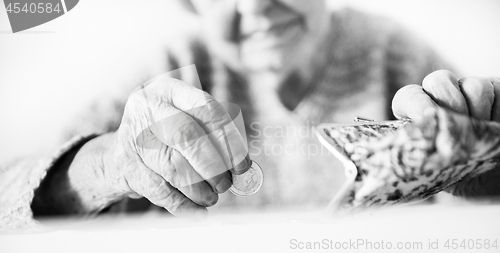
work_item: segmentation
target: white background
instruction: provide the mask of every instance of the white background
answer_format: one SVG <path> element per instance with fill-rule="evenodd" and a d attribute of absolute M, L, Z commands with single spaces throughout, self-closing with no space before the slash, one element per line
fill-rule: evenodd
<path fill-rule="evenodd" d="M 38 150 L 48 149 L 59 141 L 56 137 L 74 116 L 92 101 L 108 94 L 119 93 L 119 87 L 141 82 L 163 71 L 164 49 L 166 44 L 174 39 L 169 31 L 181 28 L 187 21 L 179 17 L 179 13 L 170 11 L 168 1 L 111 1 L 83 0 L 72 10 L 62 17 L 22 33 L 12 34 L 4 6 L 0 6 L 0 159 L 7 159 L 17 155 L 30 154 Z M 490 0 L 461 1 L 445 0 L 416 0 L 406 1 L 384 0 L 375 1 L 347 0 L 330 1 L 331 8 L 335 9 L 347 5 L 369 12 L 388 16 L 421 36 L 429 43 L 446 59 L 455 65 L 461 74 L 469 76 L 495 75 L 500 77 L 500 28 L 500 1 Z"/>

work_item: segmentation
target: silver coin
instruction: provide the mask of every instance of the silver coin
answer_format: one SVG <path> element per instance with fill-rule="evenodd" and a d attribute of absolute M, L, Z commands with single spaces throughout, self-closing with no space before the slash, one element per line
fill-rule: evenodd
<path fill-rule="evenodd" d="M 252 165 L 245 173 L 238 175 L 232 174 L 232 179 L 233 183 L 229 190 L 234 194 L 238 196 L 249 196 L 255 194 L 261 187 L 263 183 L 264 177 L 263 172 L 260 166 L 254 161 L 252 161 Z"/>

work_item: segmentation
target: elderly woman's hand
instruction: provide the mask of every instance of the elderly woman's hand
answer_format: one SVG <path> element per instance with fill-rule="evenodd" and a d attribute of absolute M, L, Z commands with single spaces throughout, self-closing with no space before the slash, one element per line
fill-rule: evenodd
<path fill-rule="evenodd" d="M 469 77 L 458 80 L 453 73 L 445 70 L 439 70 L 428 75 L 423 81 L 422 86 L 416 85 L 409 85 L 402 88 L 397 92 L 392 102 L 392 107 L 394 115 L 399 118 L 409 118 L 414 120 L 418 120 L 423 117 L 425 110 L 430 107 L 441 106 L 462 114 L 468 115 L 481 120 L 500 122 L 500 78 L 495 77 L 485 78 L 481 78 Z M 461 181 L 448 190 L 455 195 L 466 197 L 475 197 L 500 196 L 500 166 L 481 175 L 465 181 Z"/>
<path fill-rule="evenodd" d="M 243 173 L 249 166 L 248 150 L 243 138 L 223 106 L 208 94 L 179 80 L 165 77 L 161 77 L 133 92 L 128 99 L 121 124 L 117 131 L 100 136 L 86 143 L 78 152 L 73 159 L 66 159 L 67 175 L 53 177 L 49 187 L 40 192 L 43 200 L 40 213 L 87 213 L 98 212 L 110 204 L 125 197 L 145 197 L 155 205 L 163 207 L 176 216 L 194 216 L 202 219 L 207 213 L 206 207 L 213 205 L 218 201 L 218 195 L 228 190 L 232 183 L 231 171 L 237 174 Z"/>
<path fill-rule="evenodd" d="M 116 133 L 117 145 L 111 163 L 115 183 L 124 191 L 146 197 L 154 204 L 165 208 L 177 216 L 187 211 L 198 211 L 203 213 L 206 206 L 214 205 L 218 199 L 218 195 L 228 190 L 232 183 L 230 170 L 232 166 L 227 153 L 231 151 L 234 161 L 245 161 L 248 152 L 241 135 L 223 106 L 208 94 L 176 79 L 162 77 L 134 92 L 127 102 L 121 126 Z M 242 173 L 246 166 L 236 166 L 234 173 Z"/>

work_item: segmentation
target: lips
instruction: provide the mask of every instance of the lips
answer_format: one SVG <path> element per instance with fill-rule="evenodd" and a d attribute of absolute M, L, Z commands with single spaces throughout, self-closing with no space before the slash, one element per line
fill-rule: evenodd
<path fill-rule="evenodd" d="M 255 24 L 252 28 L 242 29 L 243 34 L 239 37 L 241 41 L 245 40 L 270 37 L 273 38 L 280 38 L 286 33 L 291 30 L 295 29 L 302 28 L 303 23 L 303 19 L 299 16 L 290 16 L 292 17 L 272 20 L 267 19 L 259 22 L 255 22 L 256 26 Z"/>
<path fill-rule="evenodd" d="M 302 25 L 302 19 L 299 17 L 298 17 L 285 22 L 277 23 L 272 25 L 268 31 L 268 33 L 276 34 L 276 35 L 280 36 L 281 34 L 294 27 L 298 27 Z"/>

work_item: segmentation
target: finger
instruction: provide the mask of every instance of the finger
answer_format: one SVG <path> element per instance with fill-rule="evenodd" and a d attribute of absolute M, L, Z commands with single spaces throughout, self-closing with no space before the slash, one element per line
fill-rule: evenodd
<path fill-rule="evenodd" d="M 199 205 L 208 206 L 214 205 L 218 200 L 218 195 L 213 190 L 211 186 L 198 174 L 187 160 L 177 150 L 172 150 L 169 161 L 171 163 L 164 167 L 161 174 L 169 182 L 175 182 L 174 186 L 186 196 Z"/>
<path fill-rule="evenodd" d="M 494 102 L 495 97 L 494 92 L 494 88 L 491 82 L 488 78 L 479 78 L 469 77 L 458 80 L 459 86 L 468 106 L 469 113 L 472 117 L 483 120 L 491 120 L 492 107 Z"/>
<path fill-rule="evenodd" d="M 179 80 L 170 78 L 159 78 L 144 89 L 149 94 L 165 94 L 164 97 L 176 108 L 190 116 L 205 130 L 213 144 L 219 151 L 224 162 L 229 169 L 233 169 L 237 174 L 242 173 L 248 169 L 250 165 L 250 161 L 248 157 L 248 149 L 243 137 L 223 105 L 217 101 L 207 93 L 202 91 Z M 229 109 L 233 109 L 237 105 L 228 105 Z M 165 118 L 161 114 L 156 117 Z"/>
<path fill-rule="evenodd" d="M 458 85 L 458 81 L 454 74 L 449 71 L 445 70 L 440 70 L 432 73 L 425 77 L 423 81 L 422 86 L 425 92 L 439 105 L 459 113 L 468 115 L 469 113 L 467 106 L 467 102 L 462 94 Z"/>
<path fill-rule="evenodd" d="M 203 128 L 191 117 L 185 113 L 173 107 L 166 107 L 161 109 L 164 115 L 170 115 L 153 125 L 150 129 L 159 140 L 166 145 L 178 151 L 188 162 L 201 177 L 198 182 L 207 181 L 216 193 L 223 193 L 230 187 L 232 183 L 229 169 L 224 162 L 220 154 L 221 150 L 219 150 L 215 147 Z M 188 183 L 191 184 L 196 183 L 194 180 Z"/>
<path fill-rule="evenodd" d="M 242 173 L 248 169 L 250 165 L 248 157 L 248 149 L 243 137 L 235 125 L 232 119 L 224 106 L 207 93 L 188 85 L 186 85 L 181 82 L 175 82 L 172 86 L 172 102 L 174 106 L 194 118 L 209 136 L 215 146 L 219 151 L 227 167 L 231 169 L 238 174 Z M 229 106 L 237 106 L 235 105 L 228 105 Z"/>
<path fill-rule="evenodd" d="M 127 178 L 127 183 L 132 190 L 143 196 L 156 205 L 166 209 L 175 216 L 184 217 L 195 217 L 199 219 L 204 219 L 207 215 L 207 210 L 205 207 L 198 205 L 189 199 L 176 189 L 169 184 L 166 180 L 147 167 L 143 163 L 138 163 L 136 167 Z"/>
<path fill-rule="evenodd" d="M 398 90 L 394 97 L 392 101 L 392 109 L 395 116 L 400 119 L 409 118 L 416 121 L 420 121 L 424 115 L 424 111 L 429 108 L 437 107 L 437 105 L 423 90 L 422 86 L 416 85 L 407 85 Z"/>
<path fill-rule="evenodd" d="M 498 77 L 491 77 L 490 80 L 493 86 L 495 95 L 494 102 L 492 108 L 491 116 L 491 120 L 496 121 L 500 121 L 500 78 Z"/>

